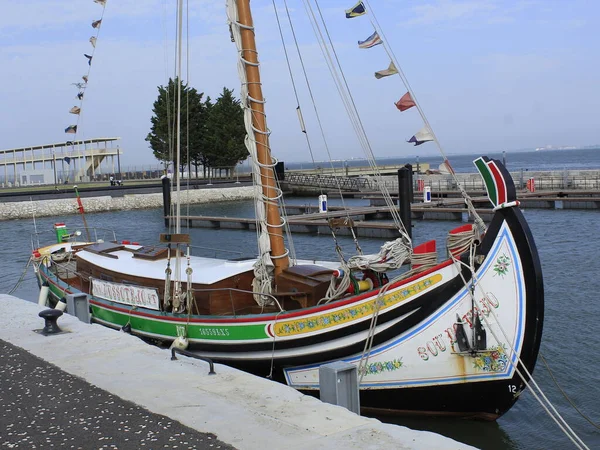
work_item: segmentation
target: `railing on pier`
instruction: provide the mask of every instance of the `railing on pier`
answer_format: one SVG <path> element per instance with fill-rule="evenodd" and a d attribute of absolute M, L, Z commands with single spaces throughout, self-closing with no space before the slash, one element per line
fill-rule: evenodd
<path fill-rule="evenodd" d="M 329 175 L 294 173 L 287 172 L 285 176 L 286 181 L 292 184 L 307 186 L 320 187 L 327 189 L 340 189 L 350 191 L 359 191 L 365 188 L 368 184 L 367 179 L 360 177 L 338 177 Z"/>
<path fill-rule="evenodd" d="M 538 175 L 534 177 L 536 190 L 600 190 L 600 175 Z M 398 180 L 396 176 L 385 176 L 380 180 L 372 177 L 366 176 L 353 178 L 337 177 L 341 189 L 354 191 L 377 190 L 384 186 L 391 192 L 398 192 Z M 337 188 L 335 177 L 323 175 L 286 174 L 286 179 L 291 184 L 307 186 L 321 186 L 327 189 Z M 423 186 L 430 186 L 433 191 L 449 191 L 458 190 L 456 182 L 450 175 L 443 176 L 437 175 L 415 175 L 413 179 L 415 193 L 418 189 L 417 179 L 423 179 Z M 477 191 L 485 189 L 482 179 L 477 175 L 457 174 L 463 189 Z M 513 173 L 512 175 L 517 189 L 526 189 L 529 177 Z"/>

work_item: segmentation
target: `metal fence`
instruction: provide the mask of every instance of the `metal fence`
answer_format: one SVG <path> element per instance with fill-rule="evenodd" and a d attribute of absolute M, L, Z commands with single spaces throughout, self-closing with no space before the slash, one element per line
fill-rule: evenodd
<path fill-rule="evenodd" d="M 519 178 L 514 179 L 515 185 L 517 189 L 526 189 L 528 180 L 533 178 L 534 182 L 535 190 L 600 190 L 600 176 L 596 175 L 586 176 L 577 175 L 579 176 L 542 176 L 523 179 Z M 458 190 L 456 181 L 450 176 L 438 177 L 422 177 L 423 185 L 431 187 L 432 191 Z M 472 191 L 485 189 L 482 179 L 478 177 L 471 178 L 462 178 L 459 180 L 462 187 L 466 190 Z M 398 191 L 398 180 L 393 177 L 383 177 L 383 183 L 388 190 L 393 191 Z M 377 190 L 382 184 L 373 178 L 368 178 L 363 185 L 363 190 Z M 413 180 L 415 191 L 417 188 L 417 177 Z"/>

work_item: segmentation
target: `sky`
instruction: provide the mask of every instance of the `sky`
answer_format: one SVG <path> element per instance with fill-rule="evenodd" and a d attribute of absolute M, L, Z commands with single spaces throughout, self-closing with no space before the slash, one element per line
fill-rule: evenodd
<path fill-rule="evenodd" d="M 599 110 L 600 37 L 596 28 L 600 18 L 600 2 L 577 0 L 371 0 L 370 5 L 387 39 L 446 154 L 489 153 L 547 146 L 582 146 L 600 143 Z M 103 8 L 91 0 L 29 0 L 25 2 L 1 1 L 0 38 L 0 150 L 73 140 L 63 130 L 77 119 L 67 111 L 78 104 L 76 84 L 89 67 L 83 53 L 92 53 L 89 37 L 96 33 L 90 24 L 101 16 Z M 123 166 L 157 165 L 146 140 L 158 85 L 164 85 L 174 73 L 175 0 L 107 0 L 81 113 L 77 139 L 120 136 Z M 319 0 L 319 5 L 375 156 L 409 158 L 438 153 L 433 142 L 416 147 L 405 142 L 424 125 L 415 107 L 401 113 L 393 105 L 406 91 L 398 75 L 376 80 L 373 72 L 387 68 L 390 60 L 382 45 L 360 50 L 356 44 L 374 32 L 369 15 L 346 20 L 344 10 L 353 6 L 353 0 Z M 283 0 L 275 0 L 315 160 L 334 159 L 350 159 L 364 156 L 326 65 L 302 0 L 286 0 L 326 139 L 324 144 L 292 39 Z M 280 161 L 309 161 L 306 139 L 299 128 L 294 95 L 273 6 L 273 0 L 252 0 L 272 151 Z M 214 100 L 225 86 L 239 94 L 235 47 L 229 38 L 224 1 L 189 0 L 189 47 L 182 77 Z"/>

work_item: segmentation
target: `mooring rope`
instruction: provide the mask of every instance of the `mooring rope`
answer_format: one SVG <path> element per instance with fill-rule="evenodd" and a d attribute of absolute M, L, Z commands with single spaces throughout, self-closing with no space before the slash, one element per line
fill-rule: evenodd
<path fill-rule="evenodd" d="M 18 289 L 20 285 L 23 281 L 33 258 L 31 257 L 30 257 L 27 262 L 23 271 L 19 279 L 15 285 L 8 293 L 8 296 L 12 294 Z"/>
<path fill-rule="evenodd" d="M 521 359 L 516 349 L 512 344 L 507 334 L 493 310 L 489 308 L 490 313 L 495 321 L 505 340 L 505 344 L 509 346 L 511 353 L 508 360 L 515 370 L 518 375 L 540 405 L 578 449 L 582 449 L 589 450 L 589 448 L 568 424 L 547 397 Z M 474 255 L 473 249 L 470 253 L 470 266 L 468 266 L 471 271 L 471 284 L 465 280 L 461 270 L 459 270 L 460 275 L 473 300 L 474 292 L 475 289 L 480 289 L 481 293 L 485 296 L 485 292 L 481 286 L 481 283 L 475 272 L 473 261 Z M 480 314 L 488 329 L 498 344 L 503 344 L 494 331 L 490 322 L 484 314 Z M 460 264 L 464 264 L 453 256 L 452 259 Z M 469 289 L 469 285 L 473 285 L 473 289 Z M 522 371 L 518 368 L 521 363 Z M 514 355 L 516 362 L 512 361 Z"/>
<path fill-rule="evenodd" d="M 581 416 L 583 418 L 587 421 L 593 426 L 597 429 L 600 429 L 600 425 L 593 422 L 586 414 L 581 411 L 569 397 L 559 384 L 551 370 L 544 356 L 540 352 L 539 356 L 544 364 L 550 375 L 552 379 L 558 388 L 565 398 L 571 405 Z"/>

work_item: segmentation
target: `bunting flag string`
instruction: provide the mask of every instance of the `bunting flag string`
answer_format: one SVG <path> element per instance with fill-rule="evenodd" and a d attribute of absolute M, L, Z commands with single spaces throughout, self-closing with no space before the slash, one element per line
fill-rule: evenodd
<path fill-rule="evenodd" d="M 68 126 L 65 130 L 65 133 L 72 134 L 76 134 L 78 129 L 79 119 L 82 110 L 82 106 L 84 97 L 84 93 L 88 83 L 91 66 L 95 51 L 98 37 L 100 30 L 103 18 L 107 0 L 93 0 L 95 3 L 101 5 L 103 9 L 101 17 L 90 24 L 96 30 L 96 34 L 90 37 L 89 41 L 93 49 L 91 54 L 84 54 L 85 58 L 87 58 L 89 67 L 87 73 L 81 77 L 84 82 L 75 83 L 71 83 L 78 88 L 77 98 L 80 102 L 80 106 L 73 106 L 69 111 L 69 113 L 74 114 L 78 116 L 77 124 Z"/>
<path fill-rule="evenodd" d="M 362 1 L 359 1 L 355 6 L 345 11 L 346 15 L 346 18 L 351 18 L 358 17 L 362 15 L 366 14 L 366 9 Z"/>
<path fill-rule="evenodd" d="M 470 212 L 474 217 L 479 230 L 484 232 L 486 228 L 484 223 L 477 213 L 473 205 L 469 196 L 460 184 L 456 178 L 454 170 L 450 164 L 440 143 L 436 137 L 426 116 L 420 105 L 418 104 L 407 79 L 396 59 L 391 48 L 386 41 L 384 48 L 388 56 L 391 61 L 387 69 L 381 70 L 374 73 L 375 78 L 379 79 L 396 74 L 399 76 L 407 91 L 395 104 L 396 108 L 402 112 L 415 106 L 424 124 L 423 128 L 413 135 L 407 142 L 412 143 L 417 146 L 427 142 L 435 142 L 444 160 L 443 164 L 440 168 L 445 167 L 452 175 L 458 185 L 462 195 Z M 387 39 L 378 21 L 374 11 L 369 3 L 363 0 L 359 0 L 352 8 L 345 10 L 345 17 L 349 19 L 367 14 L 367 10 L 364 4 L 369 7 L 369 14 L 370 22 L 374 30 L 373 34 L 363 41 L 358 41 L 358 48 L 370 48 L 384 43 L 382 38 Z M 370 150 L 370 144 L 366 141 L 365 151 Z"/>
<path fill-rule="evenodd" d="M 408 92 L 402 96 L 401 99 L 396 102 L 395 105 L 400 111 L 404 111 L 416 105 L 409 92 Z"/>
<path fill-rule="evenodd" d="M 388 68 L 383 70 L 377 71 L 374 75 L 376 79 L 380 79 L 384 77 L 390 76 L 398 73 L 398 72 L 392 60 L 390 63 Z"/>
<path fill-rule="evenodd" d="M 379 45 L 383 43 L 383 42 L 379 36 L 379 35 L 376 30 L 374 33 L 365 40 L 363 41 L 358 41 L 358 44 L 359 48 L 371 48 L 377 45 Z"/>
<path fill-rule="evenodd" d="M 425 126 L 406 142 L 413 143 L 417 146 L 430 141 L 434 141 L 434 138 L 432 134 L 427 126 Z"/>

